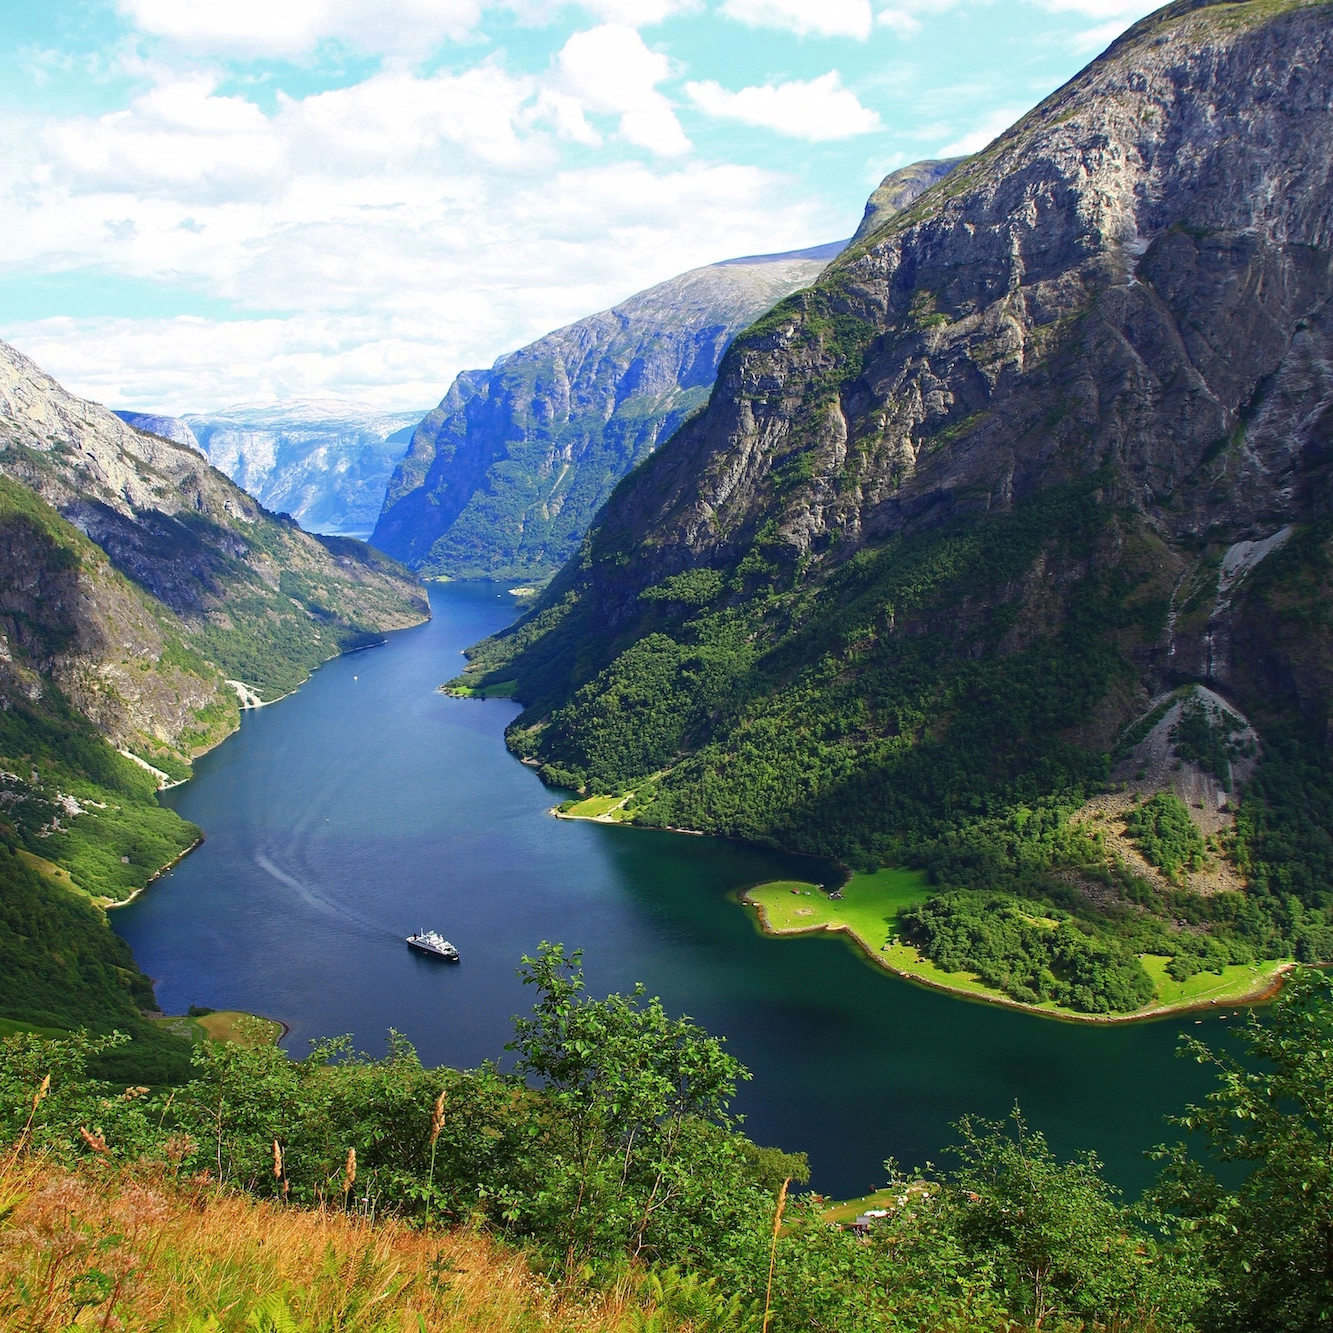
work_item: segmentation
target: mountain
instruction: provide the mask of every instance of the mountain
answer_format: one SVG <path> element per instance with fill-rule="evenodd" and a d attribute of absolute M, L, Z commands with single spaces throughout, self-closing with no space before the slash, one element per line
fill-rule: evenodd
<path fill-rule="evenodd" d="M 60 1028 L 120 1029 L 134 1038 L 130 1049 L 109 1054 L 100 1066 L 109 1076 L 151 1081 L 187 1074 L 189 1045 L 142 1017 L 153 1005 L 152 987 L 106 924 L 102 908 L 129 898 L 199 840 L 202 833 L 156 800 L 160 784 L 189 776 L 191 760 L 236 729 L 241 703 L 290 691 L 321 661 L 428 615 L 424 594 L 407 571 L 357 541 L 309 536 L 292 521 L 271 515 L 187 445 L 136 429 L 102 407 L 72 396 L 14 348 L 0 343 L 0 1018 Z"/>
<path fill-rule="evenodd" d="M 927 190 L 946 177 L 963 159 L 927 160 L 915 163 L 890 173 L 870 196 L 861 221 L 852 239 L 852 244 L 859 242 L 885 224 Z"/>
<path fill-rule="evenodd" d="M 193 433 L 210 462 L 272 511 L 289 513 L 304 526 L 315 530 L 366 534 L 375 524 L 391 474 L 405 451 L 421 413 L 385 413 L 370 406 L 335 399 L 313 398 L 262 404 L 240 404 L 213 414 L 189 414 L 181 424 Z"/>
<path fill-rule="evenodd" d="M 102 407 L 73 397 L 14 349 L 0 343 L 0 429 L 7 438 L 0 453 L 0 474 L 24 486 L 101 550 L 101 559 L 152 599 L 186 628 L 191 644 L 222 669 L 268 696 L 293 688 L 319 662 L 382 631 L 418 622 L 428 613 L 424 594 L 406 571 L 358 542 L 307 535 L 292 520 L 273 516 L 188 447 L 136 430 Z"/>
<path fill-rule="evenodd" d="M 189 424 L 181 418 L 169 416 L 121 411 L 117 411 L 113 414 L 129 425 L 141 431 L 159 436 L 194 449 L 201 453 L 205 452 L 199 442 Z"/>
<path fill-rule="evenodd" d="M 507 685 L 525 705 L 508 741 L 556 785 L 633 794 L 624 811 L 639 823 L 717 831 L 835 855 L 868 869 L 885 861 L 921 866 L 951 899 L 916 924 L 927 953 L 950 936 L 1017 997 L 1063 994 L 1055 955 L 1020 981 L 1018 938 L 976 894 L 1028 894 L 1086 921 L 1099 948 L 1165 953 L 1184 976 L 1200 958 L 1333 957 L 1333 776 L 1329 722 L 1333 682 L 1333 6 L 1324 2 L 1216 4 L 1189 0 L 1140 21 L 1075 79 L 909 205 L 866 231 L 818 280 L 739 336 L 724 360 L 708 407 L 618 485 L 583 545 L 520 624 L 475 649 L 466 685 Z M 1245 893 L 1204 890 L 1193 870 L 1222 863 Z M 1142 875 L 1117 849 L 1132 846 L 1158 877 Z M 1205 819 L 1204 796 L 1226 807 Z"/>
<path fill-rule="evenodd" d="M 837 244 L 784 254 L 748 257 L 693 270 L 631 297 L 619 306 L 577 322 L 497 361 L 493 369 L 462 372 L 442 402 L 417 427 L 406 455 L 394 471 L 371 542 L 425 575 L 543 579 L 575 551 L 592 517 L 619 480 L 706 402 L 720 359 L 734 335 L 785 296 L 810 284 L 842 247 Z"/>

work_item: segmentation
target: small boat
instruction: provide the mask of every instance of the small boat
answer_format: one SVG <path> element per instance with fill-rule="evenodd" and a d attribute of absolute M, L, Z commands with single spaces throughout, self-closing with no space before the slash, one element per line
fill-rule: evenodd
<path fill-rule="evenodd" d="M 456 947 L 437 932 L 432 931 L 419 931 L 406 938 L 406 942 L 410 948 L 448 962 L 456 963 L 460 961 L 460 956 Z"/>

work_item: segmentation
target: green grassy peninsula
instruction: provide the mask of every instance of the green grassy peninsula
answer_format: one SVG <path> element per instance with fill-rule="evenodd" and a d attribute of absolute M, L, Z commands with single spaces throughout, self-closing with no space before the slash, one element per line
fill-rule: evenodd
<path fill-rule="evenodd" d="M 963 995 L 1071 1019 L 1101 1022 L 1145 1018 L 1194 1007 L 1252 1002 L 1272 995 L 1289 965 L 1275 960 L 1223 965 L 1218 971 L 1198 972 L 1179 982 L 1170 974 L 1168 957 L 1144 953 L 1138 961 L 1150 987 L 1147 998 L 1136 1008 L 1113 1013 L 1076 1008 L 1067 989 L 1063 997 L 1037 995 L 1031 1001 L 1015 997 L 1012 980 L 1021 960 L 1008 959 L 1009 972 L 1001 975 L 982 958 L 968 957 L 973 966 L 949 967 L 953 960 L 914 938 L 912 914 L 931 902 L 932 889 L 923 873 L 891 867 L 874 873 L 853 875 L 835 898 L 821 886 L 801 881 L 773 881 L 748 890 L 742 900 L 756 910 L 759 925 L 767 935 L 789 936 L 825 931 L 846 934 L 879 967 L 908 979 Z M 1025 925 L 1056 938 L 1063 923 L 1054 918 L 1025 914 Z"/>

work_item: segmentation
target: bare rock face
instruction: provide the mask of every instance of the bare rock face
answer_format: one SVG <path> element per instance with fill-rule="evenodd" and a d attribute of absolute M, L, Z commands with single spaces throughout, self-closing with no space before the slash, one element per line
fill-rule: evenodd
<path fill-rule="evenodd" d="M 234 721 L 235 697 L 222 681 L 230 675 L 258 684 L 269 696 L 298 682 L 319 661 L 385 630 L 417 623 L 428 613 L 423 593 L 407 572 L 359 543 L 316 538 L 268 513 L 186 445 L 136 429 L 105 409 L 74 397 L 13 348 L 0 343 L 0 617 L 13 650 L 39 675 L 52 679 L 115 744 L 151 751 L 160 744 L 181 758 L 219 738 Z"/>
<path fill-rule="evenodd" d="M 1174 5 L 1130 32 L 1099 62 L 839 261 L 814 291 L 790 303 L 742 341 L 724 367 L 710 410 L 685 431 L 669 458 L 678 483 L 664 496 L 658 468 L 617 505 L 617 518 L 640 502 L 655 539 L 703 552 L 748 525 L 774 463 L 798 445 L 813 455 L 815 474 L 783 507 L 782 523 L 794 550 L 820 555 L 961 511 L 990 509 L 1058 479 L 1110 464 L 1126 501 L 1161 516 L 1173 535 L 1199 535 L 1220 522 L 1239 537 L 1267 535 L 1302 510 L 1329 503 L 1321 443 L 1333 405 L 1327 302 L 1333 277 L 1333 128 L 1328 114 L 1333 34 L 1325 5 L 1294 5 L 1269 21 L 1239 22 L 1231 6 Z M 828 324 L 836 317 L 856 326 L 848 343 Z"/>
<path fill-rule="evenodd" d="M 1105 469 L 1108 498 L 1141 514 L 1187 565 L 1200 545 L 1262 542 L 1291 522 L 1327 513 L 1333 500 L 1333 325 L 1328 308 L 1333 289 L 1333 25 L 1328 4 L 1230 5 L 1179 3 L 1141 22 L 1099 60 L 990 146 L 852 246 L 813 289 L 787 302 L 739 341 L 724 364 L 709 407 L 621 491 L 600 521 L 600 542 L 645 556 L 598 589 L 611 616 L 642 588 L 693 564 L 722 564 L 749 546 L 762 524 L 777 522 L 789 560 L 834 567 L 861 547 L 963 516 L 1004 510 L 1045 487 Z M 796 485 L 778 475 L 800 455 Z"/>
<path fill-rule="evenodd" d="M 50 680 L 114 747 L 149 759 L 186 761 L 233 730 L 239 718 L 236 699 L 216 667 L 182 650 L 186 628 L 111 566 L 106 554 L 13 482 L 0 481 L 0 708 L 6 708 L 16 693 L 36 703 Z"/>
<path fill-rule="evenodd" d="M 853 245 L 879 230 L 923 193 L 948 175 L 963 159 L 948 159 L 922 161 L 899 169 L 887 175 L 869 198 L 860 224 L 853 238 Z"/>
<path fill-rule="evenodd" d="M 182 418 L 158 414 L 133 412 L 117 410 L 114 414 L 129 425 L 140 431 L 156 435 L 191 448 L 201 453 L 205 452 L 189 423 Z"/>
<path fill-rule="evenodd" d="M 834 245 L 791 254 L 749 257 L 694 270 L 632 297 L 621 305 L 564 328 L 497 362 L 491 370 L 460 373 L 440 406 L 422 421 L 390 482 L 372 543 L 415 569 L 448 575 L 525 577 L 546 575 L 574 552 L 593 515 L 619 480 L 707 400 L 719 362 L 734 335 L 785 296 L 813 282 L 842 246 Z"/>

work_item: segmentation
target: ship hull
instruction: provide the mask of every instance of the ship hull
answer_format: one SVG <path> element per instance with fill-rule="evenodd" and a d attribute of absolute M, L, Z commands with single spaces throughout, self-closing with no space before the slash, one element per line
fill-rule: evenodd
<path fill-rule="evenodd" d="M 409 948 L 424 955 L 449 963 L 457 963 L 461 960 L 456 950 L 451 953 L 444 952 L 428 944 L 408 938 L 406 942 Z"/>

